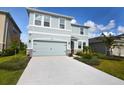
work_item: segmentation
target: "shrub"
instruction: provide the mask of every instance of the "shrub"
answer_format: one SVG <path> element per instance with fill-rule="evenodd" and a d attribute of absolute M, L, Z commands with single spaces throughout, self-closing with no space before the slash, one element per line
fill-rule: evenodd
<path fill-rule="evenodd" d="M 2 56 L 2 51 L 0 51 L 0 56 Z"/>
<path fill-rule="evenodd" d="M 91 54 L 82 54 L 82 56 L 80 57 L 87 59 L 91 59 L 93 55 Z"/>
<path fill-rule="evenodd" d="M 0 56 L 10 56 L 15 54 L 16 52 L 16 55 L 19 51 L 19 49 L 15 49 L 9 48 L 10 49 L 6 49 L 2 51 L 2 55 Z"/>
<path fill-rule="evenodd" d="M 17 70 L 24 69 L 25 68 L 27 64 L 29 59 L 27 58 L 23 58 L 25 57 L 21 58 L 13 58 L 9 61 L 0 63 L 0 69 L 11 70 Z"/>
<path fill-rule="evenodd" d="M 3 56 L 10 56 L 15 54 L 15 51 L 12 49 L 5 49 L 7 50 L 3 50 L 2 55 Z"/>
<path fill-rule="evenodd" d="M 81 51 L 77 51 L 76 55 L 81 56 L 83 55 L 83 52 Z"/>
<path fill-rule="evenodd" d="M 3 50 L 2 55 L 3 56 L 10 56 L 15 54 L 15 51 L 12 49 L 5 49 L 7 50 Z"/>
<path fill-rule="evenodd" d="M 26 46 L 27 48 L 26 44 L 25 44 L 22 42 L 20 42 L 20 50 L 22 51 L 26 51 Z"/>
<path fill-rule="evenodd" d="M 89 63 L 88 61 L 89 65 L 99 65 L 100 63 L 100 62 L 97 56 L 93 56 L 89 61 Z"/>
<path fill-rule="evenodd" d="M 76 59 L 89 65 L 99 65 L 100 63 L 100 62 L 97 56 L 93 56 L 91 59 L 84 58 L 82 57 L 80 58 L 78 57 L 73 58 Z"/>
<path fill-rule="evenodd" d="M 99 58 L 104 59 L 106 59 L 107 56 L 105 54 L 99 53 L 94 54 Z"/>

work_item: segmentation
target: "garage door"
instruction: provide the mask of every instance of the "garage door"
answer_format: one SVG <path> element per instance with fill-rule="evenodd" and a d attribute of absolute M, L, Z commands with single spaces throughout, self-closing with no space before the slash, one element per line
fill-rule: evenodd
<path fill-rule="evenodd" d="M 45 41 L 35 40 L 33 44 L 33 56 L 45 56 L 58 55 L 66 55 L 66 42 L 55 42 L 51 41 L 53 42 L 49 41 Z"/>

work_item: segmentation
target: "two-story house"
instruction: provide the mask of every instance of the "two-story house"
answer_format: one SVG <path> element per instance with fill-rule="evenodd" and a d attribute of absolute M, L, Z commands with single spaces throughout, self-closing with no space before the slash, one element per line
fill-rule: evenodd
<path fill-rule="evenodd" d="M 16 41 L 16 42 L 20 44 L 20 36 L 21 32 L 19 28 L 12 17 L 9 12 L 4 11 L 0 11 L 0 51 L 2 51 L 3 50 L 11 47 L 12 43 Z"/>
<path fill-rule="evenodd" d="M 72 24 L 71 22 L 73 18 L 74 17 L 59 14 L 45 11 L 31 8 L 27 8 L 27 10 L 29 17 L 29 23 L 28 30 L 29 36 L 28 45 L 28 49 L 30 56 L 37 56 L 54 55 L 68 55 L 72 50 L 75 52 L 83 49 L 83 46 L 88 46 L 88 38 L 89 40 L 88 33 L 89 27 L 80 25 L 78 24 Z"/>

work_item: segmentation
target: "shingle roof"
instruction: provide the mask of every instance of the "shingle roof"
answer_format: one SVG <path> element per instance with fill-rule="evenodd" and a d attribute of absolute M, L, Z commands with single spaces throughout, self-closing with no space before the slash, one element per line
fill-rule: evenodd
<path fill-rule="evenodd" d="M 46 11 L 33 8 L 26 8 L 28 12 L 36 12 L 46 14 L 56 16 L 65 18 L 72 19 L 74 18 L 72 16 L 68 16 L 56 13 Z"/>

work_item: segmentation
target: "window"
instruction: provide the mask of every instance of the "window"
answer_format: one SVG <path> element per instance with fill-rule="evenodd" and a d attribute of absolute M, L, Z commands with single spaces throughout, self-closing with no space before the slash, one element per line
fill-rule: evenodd
<path fill-rule="evenodd" d="M 41 26 L 42 20 L 42 16 L 39 14 L 35 14 L 35 25 Z"/>
<path fill-rule="evenodd" d="M 49 27 L 50 27 L 50 16 L 44 16 L 44 26 Z"/>
<path fill-rule="evenodd" d="M 79 41 L 78 44 L 78 48 L 81 49 L 81 43 L 83 42 Z"/>
<path fill-rule="evenodd" d="M 84 34 L 83 29 L 83 27 L 81 27 L 80 30 L 80 34 L 84 35 L 82 34 Z"/>
<path fill-rule="evenodd" d="M 64 18 L 60 18 L 60 27 L 61 29 L 65 29 L 65 19 Z"/>

